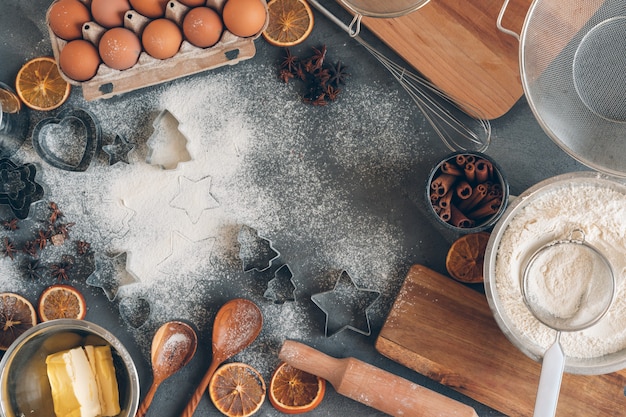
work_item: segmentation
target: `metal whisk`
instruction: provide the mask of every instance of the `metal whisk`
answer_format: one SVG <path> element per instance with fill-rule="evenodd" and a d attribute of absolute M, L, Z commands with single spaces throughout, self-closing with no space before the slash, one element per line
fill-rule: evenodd
<path fill-rule="evenodd" d="M 357 14 L 350 25 L 346 25 L 316 0 L 308 0 L 310 4 L 345 31 L 372 54 L 393 76 L 408 93 L 441 140 L 451 151 L 484 151 L 489 146 L 491 135 L 491 127 L 490 122 L 480 116 L 480 112 L 471 105 L 454 100 L 444 92 L 422 77 L 409 71 L 400 65 L 394 62 L 364 40 L 359 36 L 361 15 Z M 465 111 L 461 110 L 461 106 Z"/>

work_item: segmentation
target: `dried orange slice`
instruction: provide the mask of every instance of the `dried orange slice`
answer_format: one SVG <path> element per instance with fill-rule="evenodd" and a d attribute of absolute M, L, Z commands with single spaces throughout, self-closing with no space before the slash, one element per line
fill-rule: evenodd
<path fill-rule="evenodd" d="M 21 109 L 21 102 L 17 96 L 11 91 L 6 90 L 0 86 L 0 109 L 5 113 L 13 114 L 18 113 Z"/>
<path fill-rule="evenodd" d="M 57 284 L 49 287 L 43 291 L 39 299 L 38 306 L 38 311 L 41 321 L 47 321 L 60 318 L 85 319 L 87 309 L 84 297 L 75 287 L 64 284 Z"/>
<path fill-rule="evenodd" d="M 0 294 L 0 350 L 5 350 L 23 333 L 37 323 L 37 318 L 35 310 L 32 304 L 21 295 L 13 293 L 6 292 Z"/>
<path fill-rule="evenodd" d="M 268 26 L 262 33 L 267 42 L 276 46 L 287 47 L 299 44 L 307 38 L 313 29 L 314 23 L 313 13 L 306 0 L 272 0 L 268 3 L 269 19 Z"/>
<path fill-rule="evenodd" d="M 283 362 L 274 372 L 271 379 L 268 393 L 268 397 L 272 405 L 279 411 L 286 414 L 298 414 L 308 412 L 317 407 L 321 402 L 325 393 L 326 382 L 324 379 L 300 370 Z"/>
<path fill-rule="evenodd" d="M 24 64 L 17 74 L 16 81 L 16 90 L 19 97 L 27 107 L 37 110 L 45 111 L 54 109 L 62 105 L 69 97 L 71 86 L 61 75 L 56 62 L 52 57 L 37 57 Z"/>
<path fill-rule="evenodd" d="M 449 274 L 454 278 L 462 282 L 469 283 L 478 283 L 483 281 L 483 267 L 486 248 L 490 235 L 488 232 L 479 232 L 465 235 L 459 238 L 451 245 L 446 258 L 446 268 Z"/>
<path fill-rule="evenodd" d="M 208 389 L 212 402 L 221 413 L 229 417 L 245 417 L 250 416 L 259 410 L 265 399 L 265 395 L 266 385 L 260 373 L 252 367 L 246 364 L 234 362 L 224 365 L 219 368 L 212 377 Z"/>

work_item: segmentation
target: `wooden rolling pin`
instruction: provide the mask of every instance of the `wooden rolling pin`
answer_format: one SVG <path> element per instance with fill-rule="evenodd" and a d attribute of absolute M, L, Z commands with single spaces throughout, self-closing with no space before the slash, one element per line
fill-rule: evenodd
<path fill-rule="evenodd" d="M 296 368 L 325 379 L 332 384 L 336 391 L 345 396 L 393 416 L 432 417 L 478 417 L 475 410 L 471 407 L 395 375 L 354 358 L 336 359 L 308 346 L 298 342 L 287 340 L 283 345 L 278 355 L 281 360 Z"/>

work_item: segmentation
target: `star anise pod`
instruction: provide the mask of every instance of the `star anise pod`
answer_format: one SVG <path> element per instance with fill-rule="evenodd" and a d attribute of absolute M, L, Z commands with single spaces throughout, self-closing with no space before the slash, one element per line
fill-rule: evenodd
<path fill-rule="evenodd" d="M 26 276 L 30 279 L 40 279 L 45 268 L 42 264 L 39 259 L 27 259 L 23 261 L 23 262 L 21 267 Z"/>
<path fill-rule="evenodd" d="M 329 83 L 330 84 L 337 88 L 341 85 L 345 84 L 346 80 L 349 75 L 347 72 L 347 67 L 340 60 L 333 65 L 329 69 L 330 74 Z"/>
<path fill-rule="evenodd" d="M 55 227 L 55 230 L 57 234 L 61 234 L 65 239 L 69 238 L 69 232 L 70 228 L 74 226 L 76 224 L 72 222 L 71 223 L 59 224 Z"/>
<path fill-rule="evenodd" d="M 23 249 L 22 249 L 24 253 L 31 256 L 32 257 L 37 257 L 39 248 L 38 244 L 34 241 L 26 241 L 24 245 Z"/>
<path fill-rule="evenodd" d="M 91 243 L 84 241 L 80 240 L 76 242 L 76 249 L 78 254 L 82 256 L 82 255 L 86 255 L 90 251 L 91 247 Z"/>
<path fill-rule="evenodd" d="M 282 63 L 281 64 L 281 68 L 286 70 L 292 73 L 293 74 L 294 73 L 299 60 L 296 56 L 294 56 L 288 48 L 285 48 L 285 55 Z"/>
<path fill-rule="evenodd" d="M 326 57 L 327 49 L 326 45 L 323 45 L 320 49 L 314 48 L 313 47 L 314 54 L 310 61 L 312 65 L 314 70 L 320 69 L 323 66 L 325 57 Z"/>
<path fill-rule="evenodd" d="M 51 212 L 49 219 L 49 222 L 53 224 L 59 219 L 63 217 L 64 217 L 64 215 L 58 207 L 58 206 L 55 202 L 50 202 L 49 204 L 49 208 Z"/>
<path fill-rule="evenodd" d="M 12 231 L 19 229 L 18 224 L 18 219 L 16 218 L 12 218 L 14 219 L 4 221 L 3 220 L 2 225 L 5 230 Z"/>
<path fill-rule="evenodd" d="M 284 83 L 288 83 L 289 79 L 291 79 L 295 77 L 295 75 L 291 72 L 285 69 L 281 69 L 280 74 L 279 72 L 279 77 Z"/>
<path fill-rule="evenodd" d="M 328 85 L 330 86 L 327 86 L 325 91 L 326 95 L 330 101 L 335 101 L 341 90 L 332 86 L 333 85 Z"/>
<path fill-rule="evenodd" d="M 50 265 L 51 275 L 59 281 L 68 281 L 69 277 L 68 273 L 72 266 L 72 263 L 66 261 L 62 261 L 55 264 Z"/>
<path fill-rule="evenodd" d="M 48 240 L 50 236 L 49 232 L 48 232 L 44 230 L 39 230 L 37 236 L 34 241 L 36 243 L 40 250 L 42 250 L 46 247 Z"/>
<path fill-rule="evenodd" d="M 4 241 L 3 253 L 5 257 L 9 257 L 12 261 L 14 258 L 15 254 L 17 251 L 15 244 L 8 238 L 6 237 L 5 236 Z"/>

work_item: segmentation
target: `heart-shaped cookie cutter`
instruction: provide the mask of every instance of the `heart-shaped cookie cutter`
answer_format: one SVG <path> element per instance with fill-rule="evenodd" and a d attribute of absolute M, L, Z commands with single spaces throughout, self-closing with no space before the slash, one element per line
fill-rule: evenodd
<path fill-rule="evenodd" d="M 96 155 L 101 145 L 102 137 L 101 128 L 95 116 L 90 112 L 84 109 L 78 108 L 74 109 L 67 109 L 59 113 L 56 117 L 46 118 L 37 123 L 34 128 L 32 138 L 32 146 L 43 161 L 56 168 L 71 171 L 81 172 L 87 170 L 92 160 Z M 42 132 L 48 125 L 65 125 L 75 123 L 80 128 L 84 129 L 84 139 L 83 152 L 79 163 L 73 163 L 56 154 L 54 150 L 50 148 Z"/>

